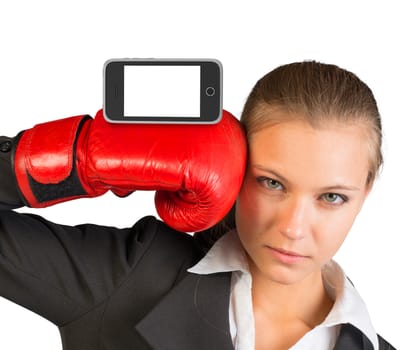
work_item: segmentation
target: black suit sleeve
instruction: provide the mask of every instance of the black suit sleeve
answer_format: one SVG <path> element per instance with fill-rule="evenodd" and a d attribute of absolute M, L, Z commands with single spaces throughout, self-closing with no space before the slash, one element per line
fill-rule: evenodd
<path fill-rule="evenodd" d="M 130 293 L 140 300 L 134 304 L 143 314 L 186 273 L 186 269 L 197 259 L 191 236 L 174 231 L 153 217 L 146 217 L 137 222 L 133 227 L 123 229 L 89 224 L 74 226 L 58 225 L 33 214 L 22 214 L 11 211 L 0 210 L 0 295 L 44 317 L 60 327 L 80 318 L 99 306 L 107 302 L 114 293 L 120 294 L 117 290 L 131 288 Z M 123 301 L 128 298 L 118 298 Z"/>
<path fill-rule="evenodd" d="M 29 309 L 59 325 L 64 324 L 84 313 L 105 299 L 129 272 L 135 261 L 138 246 L 132 244 L 138 231 L 131 229 L 120 229 L 87 224 L 74 227 L 54 224 L 38 216 L 2 210 L 0 214 L 0 295 Z"/>

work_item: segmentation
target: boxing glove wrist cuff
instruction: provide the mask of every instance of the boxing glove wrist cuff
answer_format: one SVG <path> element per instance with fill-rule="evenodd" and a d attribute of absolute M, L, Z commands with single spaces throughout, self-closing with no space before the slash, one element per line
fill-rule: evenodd
<path fill-rule="evenodd" d="M 26 205 L 33 207 L 44 207 L 76 198 L 97 195 L 85 189 L 77 170 L 76 161 L 76 152 L 78 136 L 87 129 L 87 124 L 92 120 L 89 116 L 83 115 L 50 122 L 38 125 L 21 133 L 20 138 L 14 153 L 14 169 L 19 190 Z"/>
<path fill-rule="evenodd" d="M 17 187 L 15 176 L 12 164 L 12 157 L 14 146 L 18 141 L 18 136 L 13 138 L 4 136 L 0 136 L 0 209 L 12 209 L 20 207 L 24 205 Z"/>

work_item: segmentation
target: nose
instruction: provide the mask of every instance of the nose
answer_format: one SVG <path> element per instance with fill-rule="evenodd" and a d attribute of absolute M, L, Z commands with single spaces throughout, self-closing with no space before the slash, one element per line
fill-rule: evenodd
<path fill-rule="evenodd" d="M 277 214 L 275 222 L 276 222 L 276 227 L 282 235 L 286 236 L 288 239 L 295 240 L 303 239 L 308 233 L 309 228 L 312 221 L 312 213 L 310 213 L 308 205 L 303 199 L 293 199 L 289 198 L 281 203 L 281 207 Z"/>

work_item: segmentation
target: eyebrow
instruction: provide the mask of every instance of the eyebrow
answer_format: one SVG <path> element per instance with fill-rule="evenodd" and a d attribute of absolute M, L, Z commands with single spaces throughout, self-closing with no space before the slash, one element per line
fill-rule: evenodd
<path fill-rule="evenodd" d="M 324 187 L 319 190 L 324 191 L 341 190 L 339 189 L 350 191 L 358 191 L 361 189 L 355 186 L 352 186 L 340 184 L 335 184 L 337 185 L 328 186 Z M 254 164 L 253 167 L 263 171 L 271 174 L 276 178 L 285 183 L 289 183 L 289 182 L 285 177 L 273 170 L 257 164 Z"/>

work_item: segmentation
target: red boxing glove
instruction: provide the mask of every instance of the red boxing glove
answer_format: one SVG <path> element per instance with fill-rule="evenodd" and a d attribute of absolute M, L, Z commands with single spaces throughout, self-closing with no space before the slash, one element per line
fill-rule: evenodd
<path fill-rule="evenodd" d="M 207 125 L 131 124 L 113 124 L 106 122 L 100 110 L 94 120 L 87 116 L 81 116 L 40 124 L 22 133 L 14 156 L 15 170 L 18 186 L 27 204 L 33 207 L 43 207 L 80 197 L 95 197 L 110 190 L 119 195 L 124 195 L 136 190 L 157 190 L 155 198 L 156 207 L 159 215 L 166 223 L 177 230 L 190 232 L 203 230 L 212 226 L 222 219 L 233 205 L 240 188 L 245 171 L 246 159 L 246 145 L 245 136 L 238 120 L 225 110 L 220 123 Z"/>

